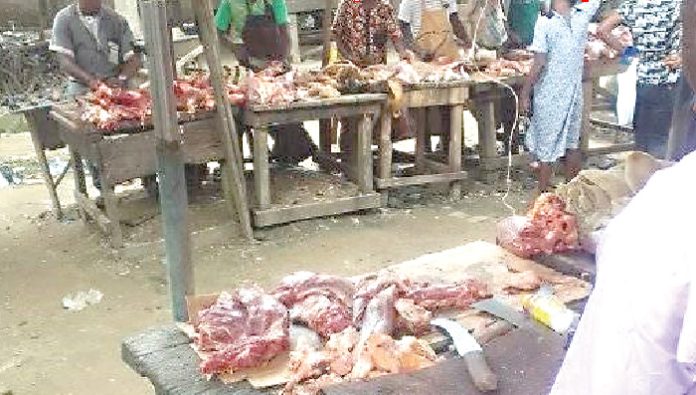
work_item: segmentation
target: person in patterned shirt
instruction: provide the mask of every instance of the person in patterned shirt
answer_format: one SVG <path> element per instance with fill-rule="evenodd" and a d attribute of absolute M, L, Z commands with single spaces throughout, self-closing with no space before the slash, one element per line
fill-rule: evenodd
<path fill-rule="evenodd" d="M 670 129 L 674 103 L 677 91 L 677 83 L 680 76 L 681 59 L 679 54 L 680 50 L 681 26 L 679 15 L 681 0 L 625 0 L 617 10 L 611 12 L 598 27 L 598 33 L 609 45 L 618 50 L 624 50 L 623 46 L 611 34 L 612 29 L 622 23 L 630 28 L 633 36 L 634 45 L 638 52 L 638 72 L 636 104 L 633 125 L 637 149 L 647 152 L 659 158 L 665 158 L 667 141 Z"/>
<path fill-rule="evenodd" d="M 401 58 L 414 59 L 413 53 L 407 50 L 403 43 L 402 34 L 396 21 L 394 9 L 388 0 L 345 0 L 339 5 L 332 30 L 339 53 L 345 59 L 360 67 L 386 63 L 387 53 L 387 44 L 390 39 Z"/>

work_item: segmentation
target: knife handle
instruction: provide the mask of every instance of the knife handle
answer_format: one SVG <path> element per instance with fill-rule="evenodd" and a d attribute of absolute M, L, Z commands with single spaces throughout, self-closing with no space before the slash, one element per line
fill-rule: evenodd
<path fill-rule="evenodd" d="M 497 375 L 491 370 L 485 358 L 483 351 L 474 351 L 468 353 L 463 356 L 465 364 L 474 384 L 479 391 L 484 392 L 488 392 L 496 390 L 498 381 Z"/>

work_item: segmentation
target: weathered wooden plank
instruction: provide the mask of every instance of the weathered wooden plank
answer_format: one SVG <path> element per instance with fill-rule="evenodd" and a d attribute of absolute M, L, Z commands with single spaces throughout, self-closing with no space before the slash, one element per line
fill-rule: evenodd
<path fill-rule="evenodd" d="M 535 395 L 548 393 L 552 385 L 565 353 L 563 337 L 550 333 L 542 337 L 534 331 L 515 330 L 507 335 L 496 338 L 483 347 L 488 361 L 493 371 L 498 373 L 500 379 L 498 389 L 495 393 L 501 395 Z M 481 394 L 472 383 L 463 360 L 459 358 L 445 360 L 432 367 L 407 374 L 387 375 L 367 381 L 345 383 L 324 389 L 325 395 L 362 395 L 395 394 L 427 395 L 436 394 L 458 394 L 477 395 Z"/>
<path fill-rule="evenodd" d="M 31 111 L 29 112 L 25 112 L 25 118 L 30 128 L 30 133 L 43 180 L 47 187 L 52 204 L 54 213 L 57 219 L 61 219 L 63 215 L 62 210 L 56 189 L 58 184 L 53 180 L 44 150 L 45 148 L 39 136 L 40 130 L 40 120 L 36 118 L 40 115 L 35 111 Z"/>
<path fill-rule="evenodd" d="M 402 102 L 405 107 L 410 108 L 425 107 L 460 104 L 465 104 L 469 97 L 469 86 L 460 86 L 462 87 L 451 88 L 431 89 L 409 90 L 405 91 L 402 98 Z"/>
<path fill-rule="evenodd" d="M 228 180 L 235 205 L 243 235 L 249 240 L 253 240 L 253 233 L 247 199 L 246 183 L 243 171 L 243 160 L 234 118 L 227 94 L 219 47 L 217 31 L 213 19 L 213 6 L 211 0 L 197 0 L 194 10 L 199 28 L 199 37 L 204 48 L 217 110 L 217 118 L 221 127 L 219 132 L 225 153 L 225 158 L 229 165 Z"/>
<path fill-rule="evenodd" d="M 115 182 L 121 182 L 135 178 L 154 174 L 156 169 L 156 157 L 155 153 L 156 137 L 153 130 L 137 134 L 122 136 L 118 138 L 103 140 L 99 145 L 104 163 L 103 176 Z M 201 164 L 226 158 L 217 128 L 213 118 L 187 123 L 183 130 L 183 142 L 181 146 L 186 163 Z"/>
<path fill-rule="evenodd" d="M 625 143 L 623 144 L 614 144 L 609 146 L 603 147 L 599 147 L 589 148 L 583 153 L 588 156 L 603 155 L 621 152 L 631 151 L 635 150 L 635 143 Z"/>
<path fill-rule="evenodd" d="M 377 208 L 381 207 L 381 199 L 379 193 L 371 193 L 358 196 L 336 199 L 330 202 L 313 203 L 300 205 L 289 207 L 273 206 L 265 210 L 261 209 L 253 210 L 254 224 L 258 227 L 263 227 L 313 218 L 329 216 L 369 209 Z"/>
<path fill-rule="evenodd" d="M 415 119 L 416 129 L 415 163 L 415 171 L 418 173 L 424 173 L 424 166 L 426 139 L 427 115 L 428 108 L 418 108 L 413 111 Z"/>
<path fill-rule="evenodd" d="M 612 129 L 624 132 L 629 132 L 629 133 L 633 132 L 633 128 L 629 126 L 622 125 L 615 123 L 595 118 L 590 117 L 590 122 L 591 124 L 599 127 Z"/>
<path fill-rule="evenodd" d="M 498 157 L 490 158 L 481 158 L 479 161 L 479 165 L 482 170 L 487 171 L 492 171 L 500 169 L 506 168 L 508 164 L 508 159 L 507 155 Z M 518 154 L 512 156 L 512 167 L 520 167 L 525 166 L 530 164 L 533 158 L 531 154 L 526 152 Z"/>
<path fill-rule="evenodd" d="M 461 173 L 462 163 L 463 114 L 464 108 L 461 104 L 452 107 L 450 115 L 450 128 L 449 163 L 450 171 L 456 174 Z M 450 189 L 450 198 L 453 200 L 459 200 L 461 196 L 461 186 L 460 179 L 452 182 Z"/>
<path fill-rule="evenodd" d="M 482 115 L 481 123 L 478 125 L 479 147 L 479 155 L 481 164 L 483 164 L 498 157 L 496 143 L 496 130 L 494 110 L 494 104 L 491 100 L 486 102 L 481 102 L 476 104 L 479 108 Z M 480 173 L 481 180 L 490 183 L 494 181 L 496 176 L 495 173 L 484 167 Z"/>
<path fill-rule="evenodd" d="M 260 127 L 253 130 L 254 150 L 254 181 L 257 204 L 257 209 L 265 209 L 269 207 L 271 203 L 269 158 L 268 149 L 268 130 L 264 127 Z"/>
<path fill-rule="evenodd" d="M 301 62 L 301 58 L 299 40 L 299 28 L 296 14 L 290 13 L 288 16 L 287 27 L 290 43 L 290 61 L 295 64 Z"/>
<path fill-rule="evenodd" d="M 357 152 L 356 161 L 353 165 L 355 168 L 357 178 L 356 182 L 361 193 L 369 193 L 373 191 L 373 161 L 371 145 L 372 143 L 372 123 L 368 115 L 363 115 L 360 119 L 358 125 L 358 133 L 356 141 L 357 145 L 354 150 Z"/>
<path fill-rule="evenodd" d="M 464 170 L 459 172 L 455 172 L 435 174 L 420 175 L 416 175 L 408 177 L 395 177 L 383 179 L 378 177 L 376 180 L 377 189 L 395 188 L 416 185 L 422 185 L 436 183 L 449 183 L 466 179 L 468 175 Z"/>
<path fill-rule="evenodd" d="M 167 22 L 166 4 L 159 0 L 147 0 L 140 3 L 145 29 L 144 35 L 149 56 L 148 68 L 151 79 L 151 95 L 156 98 L 153 107 L 153 122 L 156 139 L 157 164 L 159 179 L 159 193 L 169 285 L 169 291 L 174 321 L 186 322 L 188 318 L 186 301 L 185 297 L 194 293 L 193 267 L 191 262 L 190 233 L 188 228 L 187 211 L 188 203 L 184 170 L 184 155 L 181 147 L 182 137 L 179 129 L 173 85 L 174 75 L 174 63 L 171 44 L 171 31 Z"/>
<path fill-rule="evenodd" d="M 391 178 L 392 157 L 393 145 L 391 139 L 391 126 L 392 118 L 386 109 L 382 113 L 380 121 L 379 140 L 379 163 L 378 178 L 385 180 Z"/>
<path fill-rule="evenodd" d="M 589 81 L 584 81 L 582 85 L 583 93 L 583 105 L 581 123 L 580 149 L 583 153 L 588 151 L 591 132 L 590 113 L 592 110 L 592 104 L 594 96 L 594 87 L 593 83 L 590 79 Z"/>
<path fill-rule="evenodd" d="M 288 13 L 298 13 L 325 9 L 326 4 L 326 0 L 287 0 L 287 5 Z M 338 5 L 338 0 L 331 0 L 331 7 L 335 9 Z"/>
<path fill-rule="evenodd" d="M 104 200 L 104 205 L 107 217 L 110 219 L 109 232 L 110 240 L 111 244 L 114 248 L 118 249 L 123 247 L 123 236 L 120 224 L 120 216 L 118 206 L 118 199 L 115 193 L 115 188 L 114 184 L 111 184 L 102 179 L 102 184 L 101 193 Z"/>
<path fill-rule="evenodd" d="M 308 120 L 327 119 L 334 117 L 341 118 L 353 116 L 357 114 L 366 114 L 373 115 L 380 112 L 381 102 L 371 103 L 355 103 L 353 104 L 349 103 L 321 106 L 306 108 L 298 108 L 290 110 L 257 111 L 253 110 L 246 110 L 244 118 L 246 125 L 253 127 L 260 127 L 267 126 L 271 124 L 282 124 L 303 122 Z"/>
<path fill-rule="evenodd" d="M 91 218 L 92 218 L 97 226 L 104 235 L 109 235 L 112 227 L 112 222 L 96 205 L 96 204 L 80 191 L 76 190 L 74 194 L 75 200 L 81 212 L 86 213 Z"/>

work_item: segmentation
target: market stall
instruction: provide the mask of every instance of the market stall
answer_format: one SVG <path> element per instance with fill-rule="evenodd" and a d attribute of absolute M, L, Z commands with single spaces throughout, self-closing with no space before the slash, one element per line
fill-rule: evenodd
<path fill-rule="evenodd" d="M 347 279 L 319 275 L 314 281 L 311 274 L 297 274 L 286 278 L 272 295 L 283 295 L 288 285 L 300 277 L 307 281 L 296 290 L 310 293 L 312 280 L 323 295 L 330 295 L 333 288 L 329 283 L 348 281 L 358 287 L 351 306 L 358 310 L 362 291 L 387 278 L 398 277 L 412 284 L 432 284 L 427 286 L 455 287 L 470 281 L 480 281 L 489 294 L 462 298 L 471 301 L 492 295 L 510 309 L 519 312 L 524 296 L 535 292 L 542 283 L 551 285 L 558 298 L 567 303 L 584 299 L 589 293 L 589 284 L 526 259 L 519 258 L 494 245 L 483 242 L 474 242 L 453 249 L 419 257 L 414 260 L 391 266 L 378 272 Z M 305 386 L 322 380 L 323 369 L 311 374 L 294 383 L 297 373 L 292 362 L 288 366 L 287 353 L 258 368 L 235 370 L 234 374 L 217 374 L 208 379 L 199 372 L 199 366 L 209 368 L 210 355 L 193 346 L 190 326 L 168 326 L 151 329 L 124 340 L 122 347 L 122 357 L 129 366 L 152 382 L 157 393 L 167 394 L 196 392 L 205 393 L 277 393 L 285 388 L 284 393 L 315 393 Z M 433 316 L 450 318 L 472 332 L 482 345 L 491 369 L 499 376 L 498 393 L 535 394 L 546 392 L 553 380 L 558 362 L 563 358 L 564 337 L 530 322 L 531 326 L 515 329 L 511 323 L 466 306 L 436 311 Z M 465 359 L 456 358 L 446 350 L 451 341 L 436 330 L 427 327 L 417 338 L 439 355 L 434 362 L 421 369 L 396 368 L 390 373 L 378 367 L 368 381 L 351 379 L 351 374 L 332 382 L 338 386 L 321 385 L 323 393 L 340 394 L 360 393 L 369 394 L 382 393 L 400 383 L 432 382 L 443 388 L 452 388 L 456 385 L 470 393 L 479 393 L 468 374 Z M 205 319 L 205 307 L 215 302 L 215 296 L 196 308 L 200 313 L 190 320 Z M 292 344 L 293 333 L 306 332 L 307 328 L 292 323 L 290 334 Z M 300 352 L 291 346 L 290 361 Z M 456 368 L 461 369 L 456 377 L 448 375 Z M 375 312 L 368 307 L 365 318 Z M 421 383 L 417 393 L 425 393 Z M 443 299 L 438 299 L 437 303 L 448 303 Z M 310 319 L 310 327 L 317 328 Z M 312 360 L 311 353 L 304 360 Z M 190 310 L 197 305 L 189 303 Z"/>
<path fill-rule="evenodd" d="M 303 219 L 379 207 L 381 203 L 379 195 L 373 191 L 372 170 L 372 158 L 369 145 L 373 127 L 386 97 L 380 94 L 348 95 L 333 99 L 298 102 L 281 106 L 253 105 L 238 112 L 246 125 L 253 128 L 255 204 L 252 209 L 255 225 L 260 227 Z M 325 118 L 335 115 L 361 118 L 361 125 L 355 149 L 357 155 L 347 162 L 348 176 L 359 188 L 359 194 L 338 199 L 289 205 L 273 204 L 273 187 L 270 181 L 270 166 L 267 148 L 268 135 L 267 126 Z M 114 130 L 101 130 L 92 124 L 82 120 L 79 105 L 73 104 L 54 106 L 51 115 L 59 124 L 61 137 L 69 145 L 74 163 L 80 163 L 81 158 L 90 161 L 100 169 L 105 213 L 87 196 L 83 169 L 78 165 L 75 197 L 81 212 L 94 219 L 102 231 L 110 235 L 114 246 L 123 245 L 116 197 L 114 189 L 117 184 L 136 178 L 155 174 L 157 169 L 154 132 L 150 127 L 132 123 L 123 123 Z M 212 111 L 180 116 L 180 127 L 183 137 L 183 150 L 186 163 L 200 164 L 224 160 L 224 152 L 220 138 L 216 130 L 217 122 Z"/>

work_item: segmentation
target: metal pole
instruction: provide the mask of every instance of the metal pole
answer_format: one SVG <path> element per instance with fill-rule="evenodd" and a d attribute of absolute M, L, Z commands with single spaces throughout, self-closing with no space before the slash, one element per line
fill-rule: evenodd
<path fill-rule="evenodd" d="M 194 294 L 194 281 L 187 216 L 187 197 L 182 144 L 182 134 L 178 125 L 175 98 L 173 88 L 173 65 L 169 29 L 167 21 L 165 0 L 141 0 L 140 6 L 147 52 L 151 94 L 153 98 L 153 122 L 157 139 L 156 148 L 158 164 L 159 192 L 165 244 L 165 252 L 168 271 L 173 317 L 175 321 L 188 321 L 186 295 Z"/>

